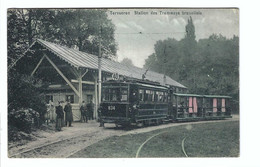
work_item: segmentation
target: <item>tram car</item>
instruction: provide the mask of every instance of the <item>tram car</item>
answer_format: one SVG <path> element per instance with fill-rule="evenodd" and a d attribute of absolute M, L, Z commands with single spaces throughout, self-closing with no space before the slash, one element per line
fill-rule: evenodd
<path fill-rule="evenodd" d="M 160 85 L 159 83 L 142 80 L 110 80 L 104 82 L 102 86 L 102 101 L 100 107 L 100 120 L 103 125 L 106 123 L 115 123 L 116 126 L 120 125 L 127 126 L 131 124 L 143 124 L 141 125 L 159 124 L 168 121 L 174 122 L 177 121 L 192 121 L 199 120 L 222 119 L 231 117 L 230 102 L 231 97 L 227 96 L 200 95 L 192 94 L 184 94 L 176 93 L 169 87 Z"/>
<path fill-rule="evenodd" d="M 128 125 L 132 123 L 140 123 L 149 124 L 153 121 L 156 121 L 158 123 L 162 123 L 162 121 L 168 118 L 168 88 L 165 86 L 161 86 L 159 83 L 142 81 L 128 81 L 112 80 L 103 83 L 102 90 L 101 116 L 102 123 L 114 123 L 117 125 Z"/>
<path fill-rule="evenodd" d="M 230 101 L 231 97 L 229 96 L 207 95 L 185 94 L 173 93 L 172 95 L 172 99 L 171 103 L 172 107 L 171 118 L 176 121 L 200 120 L 221 119 L 227 118 L 231 118 L 231 114 Z"/>

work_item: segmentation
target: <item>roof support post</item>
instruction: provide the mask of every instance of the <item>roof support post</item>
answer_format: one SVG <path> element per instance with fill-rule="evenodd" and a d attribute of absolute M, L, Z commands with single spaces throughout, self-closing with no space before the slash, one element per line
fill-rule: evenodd
<path fill-rule="evenodd" d="M 79 70 L 79 79 L 78 77 L 79 85 L 79 104 L 82 104 L 83 97 L 81 96 L 83 96 L 82 91 L 82 79 L 81 70 Z"/>
<path fill-rule="evenodd" d="M 98 119 L 98 94 L 97 90 L 98 92 L 97 87 L 97 76 L 94 76 L 93 74 L 94 80 L 94 86 L 95 90 L 94 88 L 95 92 L 95 104 L 94 115 L 94 119 Z"/>
<path fill-rule="evenodd" d="M 36 71 L 39 67 L 45 57 L 45 55 L 43 56 L 42 57 L 34 69 L 31 74 L 32 77 Z"/>
<path fill-rule="evenodd" d="M 101 77 L 102 73 L 101 65 L 102 61 L 101 63 L 102 59 L 100 58 L 102 58 L 101 47 L 101 39 L 102 27 L 100 26 L 99 41 L 99 48 L 98 63 L 98 96 L 99 94 L 98 99 L 98 104 L 100 107 L 101 99 L 101 89 L 102 75 Z"/>
<path fill-rule="evenodd" d="M 72 89 L 76 94 L 78 96 L 80 96 L 79 92 L 77 90 L 72 84 L 64 75 L 52 61 L 46 54 L 44 55 L 45 57 L 55 69 L 61 76 Z"/>

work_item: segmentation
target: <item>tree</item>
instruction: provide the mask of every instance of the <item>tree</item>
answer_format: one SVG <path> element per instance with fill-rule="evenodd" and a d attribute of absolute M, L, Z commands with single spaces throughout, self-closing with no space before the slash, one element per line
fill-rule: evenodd
<path fill-rule="evenodd" d="M 121 64 L 123 64 L 129 66 L 134 66 L 132 60 L 128 58 L 124 58 L 121 62 Z"/>
<path fill-rule="evenodd" d="M 45 39 L 49 37 L 50 33 L 48 29 L 52 23 L 54 18 L 55 12 L 51 10 L 39 9 L 9 9 L 8 12 L 8 24 L 7 22 L 8 31 L 7 35 L 8 37 L 8 69 L 12 68 L 15 64 L 22 56 L 24 52 L 28 49 L 35 39 L 40 38 Z"/>
<path fill-rule="evenodd" d="M 186 26 L 185 25 L 185 30 L 186 34 L 185 35 L 185 39 L 187 39 L 191 41 L 195 41 L 196 36 L 195 33 L 195 27 L 193 23 L 192 17 L 190 15 L 190 19 L 189 17 L 188 22 Z"/>
<path fill-rule="evenodd" d="M 107 10 L 99 9 L 100 10 L 92 9 L 9 9 L 8 12 L 8 69 L 12 68 L 16 62 L 29 47 L 35 39 L 39 38 L 42 39 L 59 44 L 65 45 L 69 47 L 78 46 L 79 50 L 98 55 L 99 47 L 99 38 L 101 35 L 101 40 L 103 57 L 110 58 L 115 58 L 117 47 L 114 36 L 115 27 L 111 20 L 107 17 Z"/>
<path fill-rule="evenodd" d="M 115 27 L 111 20 L 109 20 L 107 14 L 107 10 L 99 9 L 100 10 L 90 9 L 73 9 L 63 10 L 55 10 L 56 12 L 55 18 L 50 29 L 50 33 L 54 35 L 48 39 L 49 40 L 72 48 L 75 44 L 81 52 L 82 51 L 96 55 L 98 55 L 99 49 L 99 38 L 101 38 L 102 51 L 103 57 L 110 58 L 115 58 L 117 47 L 114 36 Z"/>
<path fill-rule="evenodd" d="M 201 39 L 197 42 L 195 39 L 195 29 L 191 17 L 185 27 L 186 31 L 185 37 L 179 41 L 172 38 L 161 41 L 157 41 L 154 47 L 156 51 L 146 59 L 145 62 L 144 68 L 149 68 L 154 71 L 161 73 L 165 72 L 169 76 L 186 86 L 187 86 L 190 93 L 201 94 L 229 95 L 234 98 L 235 104 L 234 110 L 238 111 L 239 101 L 239 39 L 236 35 L 232 39 L 228 39 L 220 34 L 219 35 L 213 34 L 208 39 Z"/>

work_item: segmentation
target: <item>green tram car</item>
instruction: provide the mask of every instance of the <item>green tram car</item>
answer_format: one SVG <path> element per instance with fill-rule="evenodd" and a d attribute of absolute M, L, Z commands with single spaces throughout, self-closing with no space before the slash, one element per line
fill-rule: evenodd
<path fill-rule="evenodd" d="M 149 124 L 153 121 L 158 121 L 158 123 L 168 118 L 168 88 L 160 85 L 156 83 L 147 82 L 143 81 L 124 81 L 112 80 L 104 83 L 103 82 L 102 91 L 101 116 L 102 123 L 114 123 L 117 125 L 128 125 L 132 123 L 140 123 Z"/>
<path fill-rule="evenodd" d="M 167 121 L 192 121 L 199 120 L 220 119 L 229 118 L 231 117 L 230 102 L 231 97 L 227 96 L 199 95 L 174 93 L 172 89 L 166 86 L 159 85 L 159 83 L 141 80 L 110 80 L 103 83 L 102 88 L 102 101 L 100 107 L 100 120 L 103 125 L 106 123 L 115 123 L 116 126 L 120 125 L 127 126 L 134 124 L 150 125 L 151 124 L 160 124 Z"/>

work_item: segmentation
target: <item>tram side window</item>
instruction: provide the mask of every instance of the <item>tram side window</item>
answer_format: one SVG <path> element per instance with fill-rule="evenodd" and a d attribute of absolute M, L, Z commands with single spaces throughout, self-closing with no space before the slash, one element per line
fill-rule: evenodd
<path fill-rule="evenodd" d="M 197 98 L 197 105 L 198 107 L 202 107 L 202 99 L 201 98 Z"/>
<path fill-rule="evenodd" d="M 150 90 L 145 90 L 145 101 L 150 101 Z"/>
<path fill-rule="evenodd" d="M 222 103 L 221 99 L 217 99 L 217 106 L 218 110 L 221 110 L 222 105 L 221 101 Z"/>
<path fill-rule="evenodd" d="M 160 92 L 156 91 L 155 90 L 154 100 L 155 102 L 158 101 L 158 96 L 159 94 L 158 93 Z"/>
<path fill-rule="evenodd" d="M 153 91 L 151 91 L 151 101 L 154 101 L 155 92 Z"/>
<path fill-rule="evenodd" d="M 149 90 L 145 90 L 144 102 L 145 101 L 154 101 L 154 91 Z"/>
<path fill-rule="evenodd" d="M 187 105 L 187 98 L 185 97 L 178 97 L 178 106 L 181 107 L 186 107 Z"/>
<path fill-rule="evenodd" d="M 121 92 L 121 101 L 127 101 L 128 99 L 127 98 L 128 94 L 128 90 L 126 89 L 122 89 Z"/>
<path fill-rule="evenodd" d="M 158 100 L 159 102 L 163 102 L 164 96 L 163 97 L 163 92 L 158 92 Z"/>
<path fill-rule="evenodd" d="M 177 96 L 172 96 L 172 103 L 175 107 L 176 106 L 177 98 Z"/>
<path fill-rule="evenodd" d="M 139 92 L 139 99 L 140 101 L 144 101 L 144 90 L 140 89 Z"/>
<path fill-rule="evenodd" d="M 168 98 L 168 93 L 166 91 L 164 94 L 164 102 L 167 102 Z"/>

